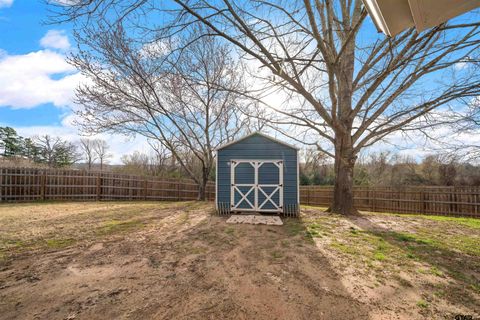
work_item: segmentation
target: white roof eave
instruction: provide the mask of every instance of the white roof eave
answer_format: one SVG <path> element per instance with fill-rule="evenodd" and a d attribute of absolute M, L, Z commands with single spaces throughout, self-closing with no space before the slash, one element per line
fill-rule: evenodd
<path fill-rule="evenodd" d="M 415 27 L 418 32 L 438 25 L 448 20 L 478 7 L 480 7 L 480 0 L 363 0 L 366 8 L 372 18 L 378 30 L 389 36 L 394 36 L 408 28 Z"/>

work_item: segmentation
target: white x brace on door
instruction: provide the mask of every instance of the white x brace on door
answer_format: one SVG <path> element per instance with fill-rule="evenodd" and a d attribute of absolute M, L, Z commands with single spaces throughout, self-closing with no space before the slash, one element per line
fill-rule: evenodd
<path fill-rule="evenodd" d="M 283 160 L 231 160 L 231 211 L 246 211 L 269 212 L 283 212 Z M 262 174 L 258 174 L 264 169 Z"/>

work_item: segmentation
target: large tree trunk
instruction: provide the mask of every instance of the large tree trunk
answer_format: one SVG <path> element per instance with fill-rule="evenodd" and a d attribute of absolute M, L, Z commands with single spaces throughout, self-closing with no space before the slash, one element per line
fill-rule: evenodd
<path fill-rule="evenodd" d="M 197 200 L 200 201 L 205 201 L 206 199 L 206 188 L 208 181 L 208 170 L 206 169 L 203 170 L 202 179 L 198 186 L 198 193 Z"/>
<path fill-rule="evenodd" d="M 203 181 L 205 182 L 201 182 L 198 187 L 198 191 L 197 200 L 200 201 L 205 201 L 206 199 L 206 187 L 207 181 Z"/>
<path fill-rule="evenodd" d="M 345 215 L 357 214 L 357 210 L 354 208 L 353 199 L 353 172 L 356 159 L 351 142 L 351 137 L 347 134 L 342 135 L 337 135 L 337 140 L 335 144 L 335 162 L 334 166 L 335 172 L 335 181 L 333 199 L 332 204 L 329 211 Z"/>
<path fill-rule="evenodd" d="M 354 117 L 351 115 L 352 109 L 353 86 L 352 86 L 355 56 L 355 41 L 349 41 L 345 46 L 344 52 L 340 60 L 337 71 L 338 97 L 337 123 L 334 129 L 335 133 L 335 162 L 334 166 L 335 170 L 335 179 L 334 192 L 332 204 L 330 211 L 336 213 L 348 215 L 357 213 L 353 204 L 353 171 L 356 160 L 356 155 L 354 151 L 352 137 L 352 129 Z M 334 82 L 334 79 L 329 80 Z"/>

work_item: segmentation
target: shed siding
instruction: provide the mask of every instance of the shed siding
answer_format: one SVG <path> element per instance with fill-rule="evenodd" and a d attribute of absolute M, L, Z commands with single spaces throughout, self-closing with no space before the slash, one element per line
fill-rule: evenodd
<path fill-rule="evenodd" d="M 218 151 L 217 198 L 218 203 L 230 203 L 230 189 L 231 185 L 230 176 L 230 166 L 229 162 L 232 160 L 284 160 L 284 205 L 293 204 L 298 204 L 298 194 L 297 190 L 298 186 L 297 167 L 297 150 L 282 144 L 278 143 L 260 135 L 253 135 L 231 145 L 224 147 Z"/>

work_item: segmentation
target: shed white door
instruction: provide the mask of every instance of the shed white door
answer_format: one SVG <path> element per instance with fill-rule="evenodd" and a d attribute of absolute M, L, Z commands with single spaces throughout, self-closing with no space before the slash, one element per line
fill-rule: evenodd
<path fill-rule="evenodd" d="M 283 212 L 283 160 L 231 160 L 231 211 L 247 211 L 270 212 Z"/>

